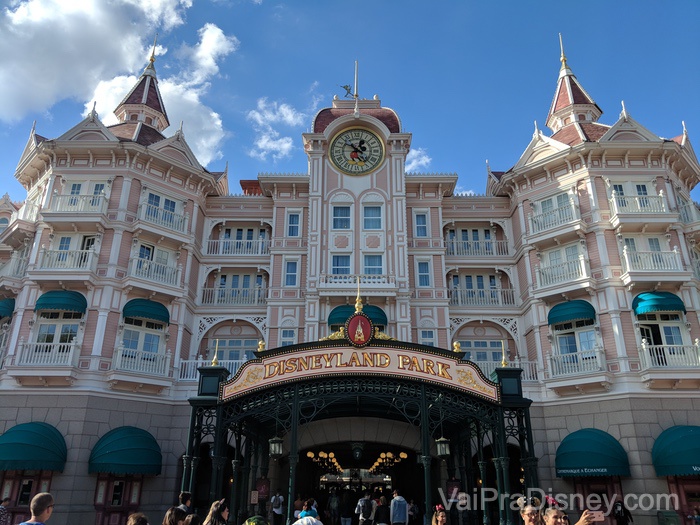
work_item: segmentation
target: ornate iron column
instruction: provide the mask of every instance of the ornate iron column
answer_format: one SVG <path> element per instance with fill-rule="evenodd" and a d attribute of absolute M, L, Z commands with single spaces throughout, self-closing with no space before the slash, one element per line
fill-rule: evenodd
<path fill-rule="evenodd" d="M 296 384 L 294 390 L 293 402 L 291 409 L 290 447 L 289 464 L 289 484 L 287 502 L 287 525 L 291 524 L 293 520 L 294 510 L 294 503 L 296 488 L 296 470 L 299 458 L 298 451 L 298 444 L 299 408 L 299 388 Z"/>

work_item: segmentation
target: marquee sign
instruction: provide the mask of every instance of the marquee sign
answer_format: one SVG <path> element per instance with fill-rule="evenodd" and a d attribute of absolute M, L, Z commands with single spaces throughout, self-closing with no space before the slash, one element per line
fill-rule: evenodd
<path fill-rule="evenodd" d="M 228 401 L 260 389 L 292 381 L 347 375 L 361 375 L 390 376 L 427 382 L 452 388 L 495 402 L 500 402 L 500 391 L 498 385 L 485 379 L 473 363 L 448 356 L 414 349 L 397 344 L 385 345 L 375 339 L 372 346 L 337 346 L 337 342 L 326 347 L 320 345 L 314 348 L 296 349 L 248 361 L 244 363 L 234 377 L 221 385 L 219 396 L 220 401 Z"/>

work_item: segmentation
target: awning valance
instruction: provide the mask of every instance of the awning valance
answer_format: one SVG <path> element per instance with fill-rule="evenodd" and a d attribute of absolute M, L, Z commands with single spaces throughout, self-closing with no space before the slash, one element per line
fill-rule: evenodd
<path fill-rule="evenodd" d="M 153 436 L 148 432 L 142 429 L 130 426 L 123 426 L 112 430 L 100 438 L 92 450 L 89 461 L 89 473 L 96 473 L 157 475 L 161 473 L 162 461 L 161 449 Z"/>
<path fill-rule="evenodd" d="M 636 296 L 633 301 L 632 305 L 635 315 L 657 312 L 670 312 L 680 311 L 685 313 L 686 309 L 682 300 L 675 294 L 668 292 L 644 292 Z"/>
<path fill-rule="evenodd" d="M 583 300 L 574 300 L 555 305 L 550 311 L 548 317 L 548 324 L 552 325 L 575 320 L 590 319 L 595 320 L 596 316 L 595 308 L 588 302 Z"/>
<path fill-rule="evenodd" d="M 169 325 L 169 313 L 166 307 L 159 303 L 145 299 L 132 299 L 125 304 L 123 308 L 123 317 L 129 317 L 155 320 Z"/>
<path fill-rule="evenodd" d="M 12 316 L 15 308 L 15 298 L 7 298 L 0 300 L 0 319 Z"/>
<path fill-rule="evenodd" d="M 15 470 L 49 470 L 63 472 L 67 456 L 67 447 L 63 435 L 54 427 L 44 422 L 31 422 L 14 426 L 0 436 L 0 471 Z"/>
<path fill-rule="evenodd" d="M 36 302 L 34 310 L 51 310 L 70 311 L 74 312 L 85 313 L 87 306 L 87 300 L 83 295 L 74 291 L 58 290 L 49 291 L 40 296 Z"/>
<path fill-rule="evenodd" d="M 332 310 L 328 318 L 328 325 L 343 325 L 347 320 L 355 311 L 355 305 L 341 305 Z M 364 305 L 362 310 L 372 321 L 376 325 L 386 326 L 389 323 L 387 317 L 384 311 L 379 307 L 372 305 Z"/>
<path fill-rule="evenodd" d="M 556 473 L 557 477 L 617 476 L 630 476 L 630 471 L 627 453 L 619 442 L 609 434 L 601 430 L 590 428 L 586 428 L 574 432 L 565 437 L 557 449 L 555 461 Z"/>
<path fill-rule="evenodd" d="M 700 426 L 673 426 L 663 431 L 655 441 L 652 451 L 652 460 L 657 476 L 687 476 L 700 474 Z"/>

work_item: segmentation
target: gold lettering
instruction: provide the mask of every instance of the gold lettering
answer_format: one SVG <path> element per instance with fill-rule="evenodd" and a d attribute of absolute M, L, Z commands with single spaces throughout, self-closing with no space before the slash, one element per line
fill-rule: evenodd
<path fill-rule="evenodd" d="M 353 352 L 348 363 L 348 366 L 361 366 L 361 364 L 359 360 L 359 358 L 356 352 Z"/>
<path fill-rule="evenodd" d="M 321 362 L 321 355 L 317 354 L 312 356 L 311 357 L 311 369 L 318 369 L 322 367 Z"/>
<path fill-rule="evenodd" d="M 268 363 L 270 364 L 265 364 L 265 374 L 264 378 L 266 379 L 274 376 L 277 375 L 279 369 L 279 365 L 276 363 Z"/>
<path fill-rule="evenodd" d="M 398 368 L 401 369 L 405 369 L 410 363 L 410 358 L 407 356 L 403 355 L 399 355 L 398 358 Z"/>
<path fill-rule="evenodd" d="M 336 366 L 339 367 L 347 367 L 348 365 L 342 361 L 342 355 L 341 353 L 338 353 L 334 354 L 336 357 Z"/>
<path fill-rule="evenodd" d="M 422 359 L 423 363 L 423 366 L 424 372 L 431 375 L 435 375 L 434 366 L 434 362 L 431 360 L 424 358 Z"/>
<path fill-rule="evenodd" d="M 332 367 L 333 356 L 336 354 L 323 354 L 322 356 L 326 366 L 326 368 L 328 368 Z"/>
<path fill-rule="evenodd" d="M 452 380 L 452 378 L 448 372 L 449 367 L 451 365 L 440 362 L 438 362 L 438 376 L 448 379 Z"/>
<path fill-rule="evenodd" d="M 376 354 L 377 357 L 376 362 L 376 366 L 382 368 L 386 368 L 390 366 L 391 360 L 389 355 L 385 353 L 379 353 L 381 354 Z"/>
<path fill-rule="evenodd" d="M 284 372 L 282 373 L 291 373 L 296 371 L 296 365 L 297 359 L 293 358 L 288 360 L 285 363 Z"/>
<path fill-rule="evenodd" d="M 374 364 L 373 358 L 375 354 L 367 353 L 368 352 L 363 352 L 362 357 L 363 355 L 363 366 L 370 367 L 372 367 Z"/>
<path fill-rule="evenodd" d="M 415 371 L 422 372 L 419 362 L 417 357 L 412 357 L 411 360 L 411 365 L 409 368 L 410 371 Z"/>
<path fill-rule="evenodd" d="M 297 358 L 297 371 L 308 371 L 310 367 L 309 368 L 308 356 L 305 357 L 307 358 Z"/>

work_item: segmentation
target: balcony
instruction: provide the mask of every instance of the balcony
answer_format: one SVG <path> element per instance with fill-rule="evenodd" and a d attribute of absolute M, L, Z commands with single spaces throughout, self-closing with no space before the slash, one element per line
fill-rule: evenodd
<path fill-rule="evenodd" d="M 0 234 L 0 243 L 9 245 L 15 249 L 19 249 L 24 245 L 25 239 L 33 237 L 36 231 L 36 224 L 39 213 L 39 204 L 25 202 L 20 209 L 13 213 L 7 228 Z"/>
<path fill-rule="evenodd" d="M 469 258 L 474 257 L 504 257 L 509 255 L 508 245 L 508 241 L 503 240 L 473 241 L 446 240 L 446 256 L 452 256 Z"/>
<path fill-rule="evenodd" d="M 545 382 L 547 387 L 560 395 L 608 391 L 612 384 L 612 375 L 608 373 L 604 350 L 598 347 L 594 349 L 562 354 L 547 355 L 549 370 Z"/>
<path fill-rule="evenodd" d="M 482 306 L 486 307 L 507 306 L 515 306 L 516 302 L 515 298 L 516 294 L 516 290 L 512 289 L 472 289 L 454 288 L 449 290 L 449 302 L 450 306 L 473 306 L 477 307 Z"/>
<path fill-rule="evenodd" d="M 268 256 L 270 253 L 270 241 L 266 239 L 250 240 L 237 240 L 226 239 L 222 240 L 207 240 L 207 255 L 230 256 Z"/>
<path fill-rule="evenodd" d="M 677 246 L 671 251 L 633 251 L 624 246 L 621 258 L 623 275 L 621 277 L 623 282 L 626 286 L 634 281 L 651 282 L 656 282 L 661 280 L 665 282 L 675 282 L 682 283 L 690 280 L 693 272 L 685 270 Z"/>
<path fill-rule="evenodd" d="M 96 269 L 98 257 L 94 250 L 51 250 L 41 249 L 39 253 L 37 265 L 33 269 L 29 271 L 29 277 L 33 280 L 42 281 L 59 279 L 63 281 L 70 280 L 75 280 L 93 282 L 96 278 Z"/>
<path fill-rule="evenodd" d="M 25 275 L 28 262 L 28 256 L 21 256 L 19 252 L 13 252 L 9 260 L 8 260 L 0 266 L 0 278 L 21 279 Z"/>
<path fill-rule="evenodd" d="M 112 362 L 112 368 L 107 375 L 107 381 L 112 389 L 123 391 L 158 394 L 165 388 L 172 385 L 171 368 L 172 355 L 169 351 L 163 354 L 146 351 L 128 349 L 120 346 L 115 351 Z"/>
<path fill-rule="evenodd" d="M 694 345 L 649 345 L 645 338 L 638 349 L 640 361 L 641 376 L 647 387 L 654 389 L 689 389 L 697 390 L 700 386 L 700 341 L 696 340 Z"/>
<path fill-rule="evenodd" d="M 251 288 L 230 288 L 217 287 L 213 288 L 202 288 L 202 305 L 219 305 L 236 306 L 234 305 L 246 306 L 250 305 L 263 306 L 267 305 L 267 290 L 261 287 Z"/>
<path fill-rule="evenodd" d="M 513 361 L 509 361 L 508 367 L 515 368 L 521 368 L 523 372 L 520 379 L 524 382 L 535 382 L 538 380 L 537 367 L 537 363 L 533 361 L 522 360 L 518 358 Z M 502 368 L 502 361 L 471 361 L 480 368 L 486 378 L 490 378 L 493 371 L 497 368 Z"/>
<path fill-rule="evenodd" d="M 321 295 L 354 295 L 357 291 L 359 278 L 359 286 L 363 294 L 378 296 L 382 295 L 386 296 L 395 294 L 397 291 L 395 276 L 391 275 L 372 274 L 362 275 L 342 274 L 344 275 L 326 274 L 321 274 L 318 283 L 318 288 Z"/>
<path fill-rule="evenodd" d="M 689 203 L 681 204 L 678 209 L 680 221 L 686 225 L 695 225 L 700 222 L 700 210 L 698 210 L 698 206 L 695 202 Z"/>
<path fill-rule="evenodd" d="M 592 288 L 595 286 L 595 280 L 593 279 L 589 260 L 582 254 L 575 259 L 554 265 L 535 265 L 535 281 L 533 284 L 533 295 L 538 299 L 554 296 L 576 290 Z"/>
<path fill-rule="evenodd" d="M 188 232 L 189 216 L 166 210 L 160 207 L 145 203 L 138 206 L 137 219 L 142 222 L 144 226 L 153 225 L 157 227 L 154 231 L 160 233 L 164 231 L 167 233 L 173 233 L 173 232 L 185 234 Z"/>
<path fill-rule="evenodd" d="M 145 259 L 136 258 L 130 260 L 124 284 L 127 286 L 137 286 L 141 288 L 174 296 L 181 297 L 184 293 L 181 283 L 182 266 L 173 266 Z"/>
<path fill-rule="evenodd" d="M 580 214 L 575 204 L 573 197 L 569 197 L 569 204 L 540 213 L 532 215 L 528 217 L 530 235 L 536 235 L 545 232 L 557 229 L 580 219 Z"/>
<path fill-rule="evenodd" d="M 74 342 L 68 343 L 28 343 L 21 341 L 17 347 L 17 353 L 13 356 L 6 356 L 5 363 L 8 375 L 14 378 L 19 384 L 27 386 L 68 386 L 77 378 L 76 374 L 81 348 L 79 344 Z"/>
<path fill-rule="evenodd" d="M 49 207 L 42 210 L 42 216 L 44 221 L 52 223 L 55 229 L 62 223 L 80 228 L 85 228 L 90 227 L 94 229 L 95 223 L 103 222 L 106 214 L 108 203 L 106 196 L 103 193 L 98 195 L 54 195 L 51 200 Z"/>
<path fill-rule="evenodd" d="M 611 213 L 611 227 L 616 228 L 625 223 L 625 232 L 637 230 L 630 223 L 638 223 L 645 231 L 649 231 L 649 227 L 657 224 L 665 229 L 666 224 L 675 221 L 668 214 L 670 213 L 663 190 L 658 195 L 642 196 L 632 196 L 618 195 L 614 190 L 609 201 Z"/>
<path fill-rule="evenodd" d="M 198 368 L 204 366 L 211 366 L 211 362 L 207 361 L 200 357 L 199 359 L 193 360 L 180 360 L 180 368 L 178 377 L 179 381 L 183 381 L 187 382 L 192 381 L 198 381 L 199 377 Z M 229 372 L 229 378 L 236 374 L 238 370 L 247 360 L 219 360 L 218 365 L 226 368 Z"/>

